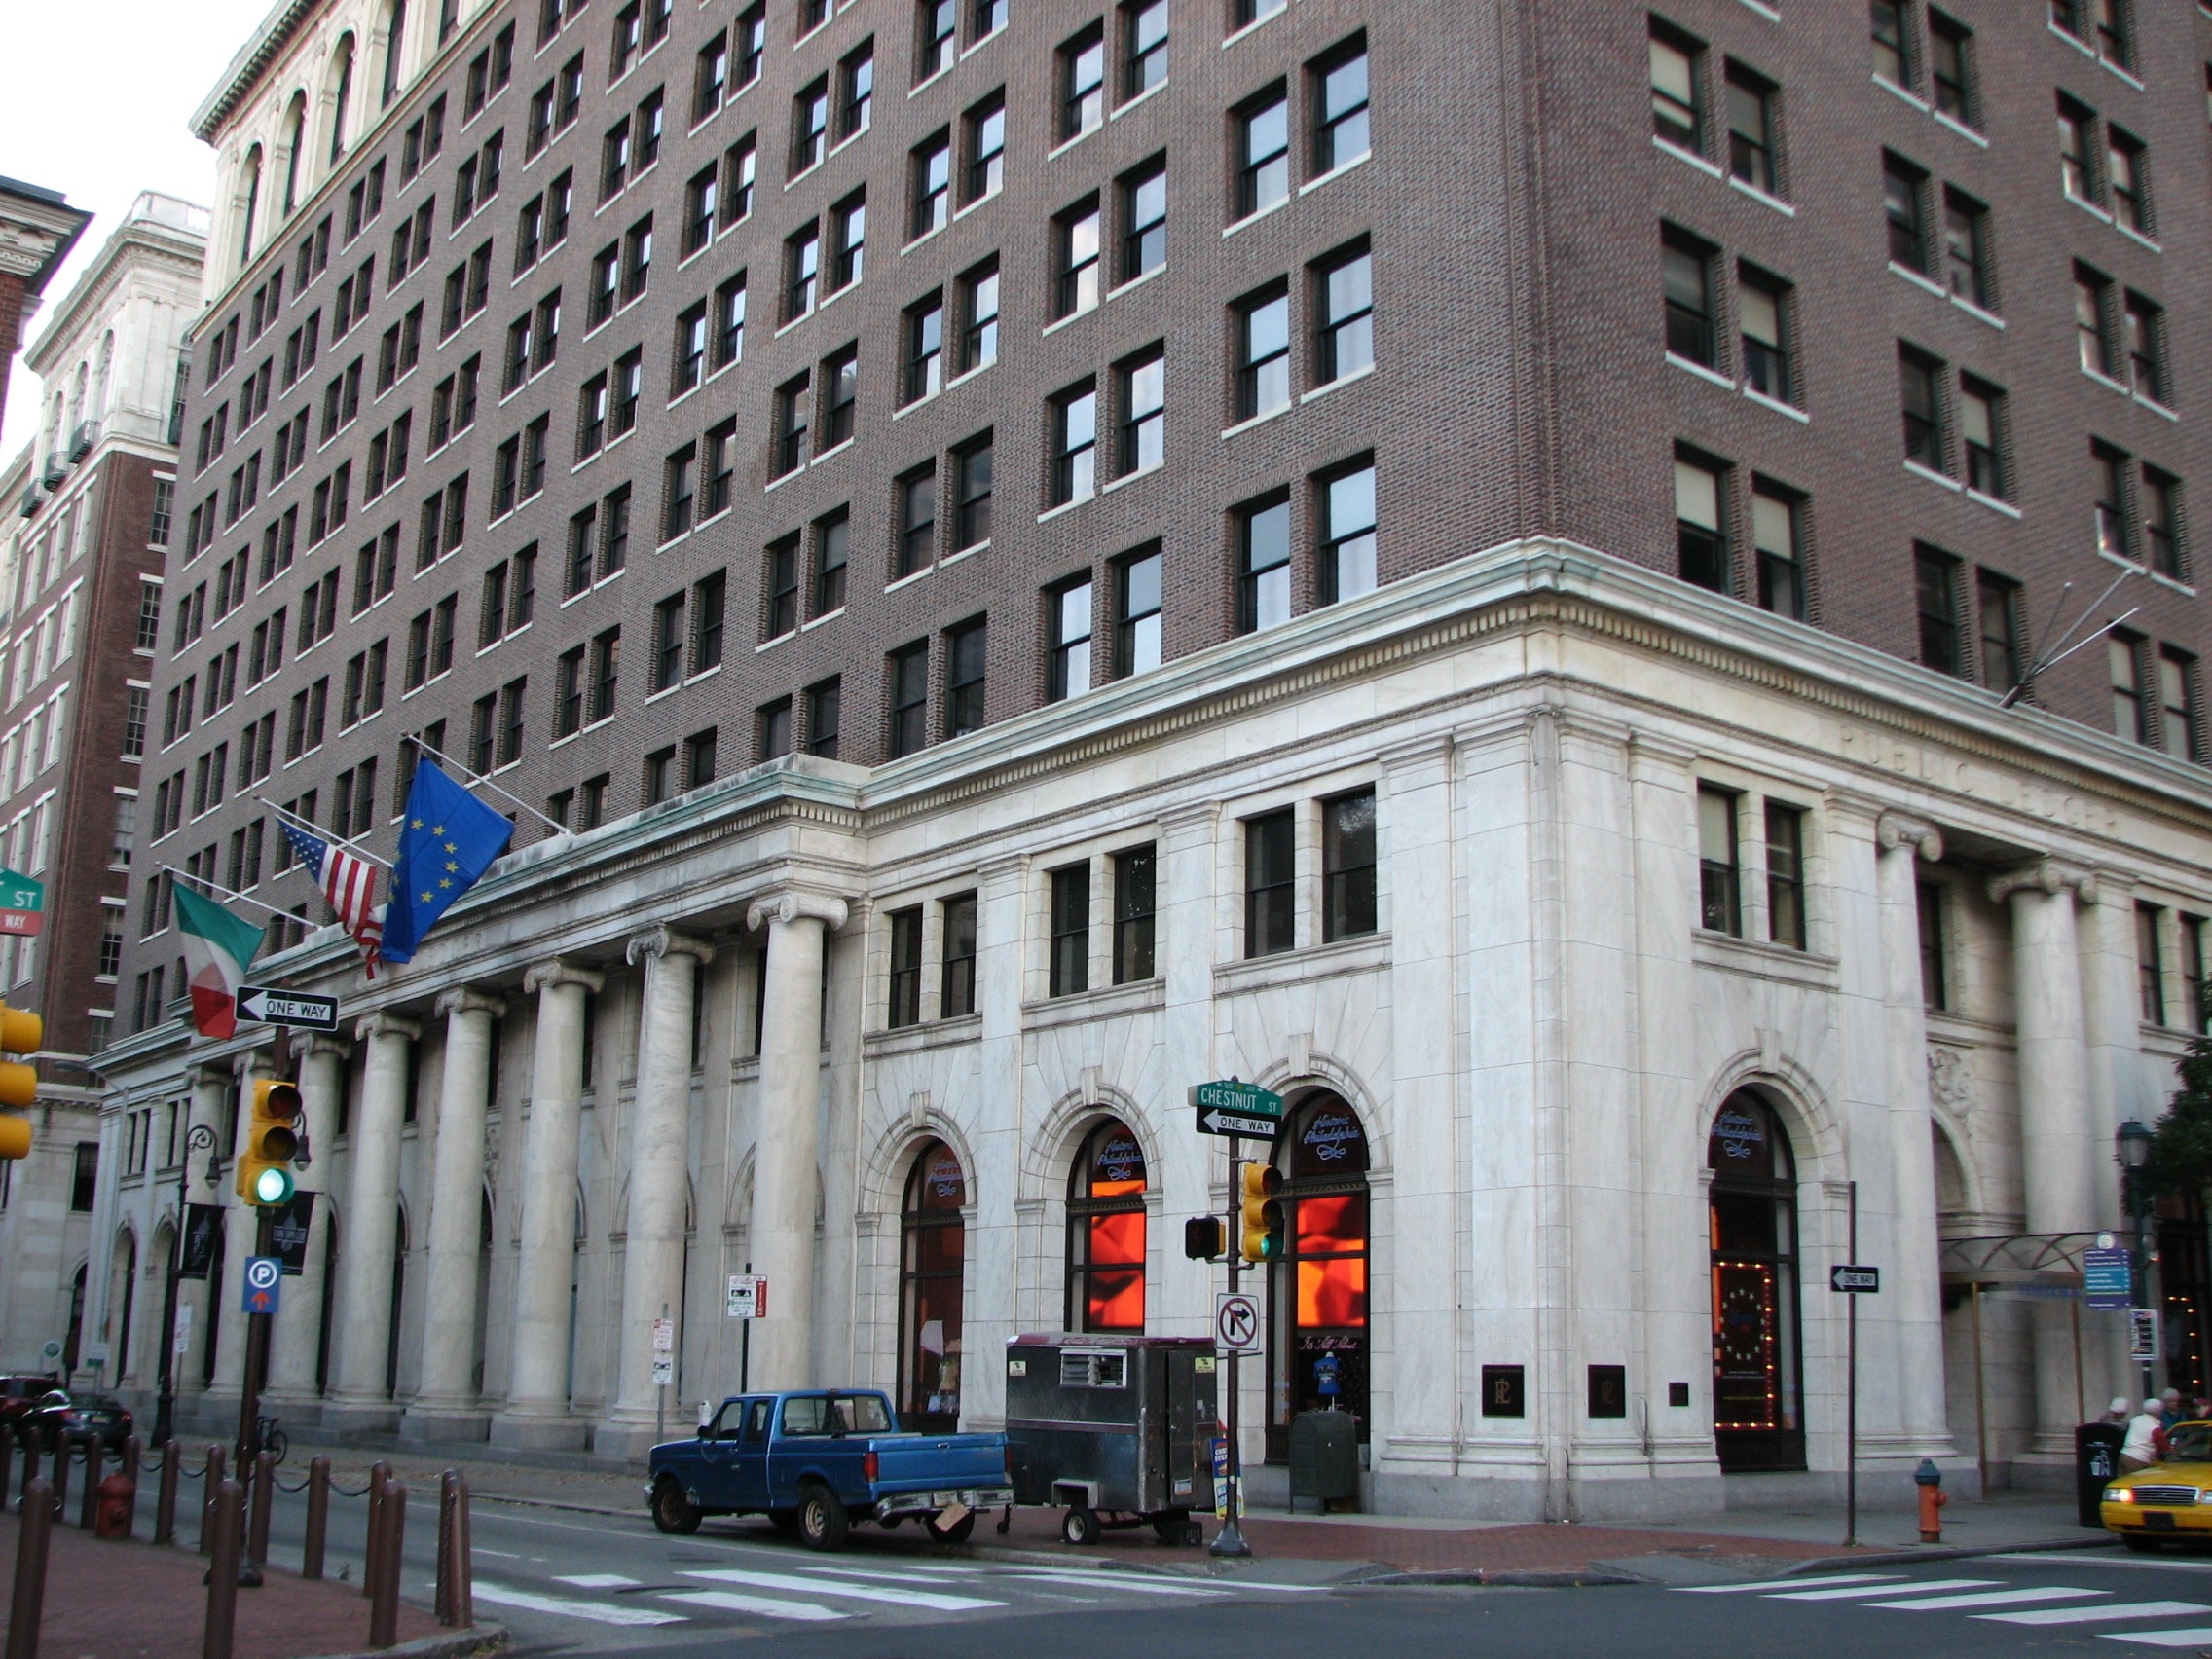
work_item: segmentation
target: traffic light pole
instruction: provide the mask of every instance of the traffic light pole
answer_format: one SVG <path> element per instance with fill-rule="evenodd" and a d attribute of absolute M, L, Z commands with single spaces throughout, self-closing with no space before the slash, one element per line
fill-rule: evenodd
<path fill-rule="evenodd" d="M 1248 1558 L 1252 1553 L 1240 1530 L 1240 1396 L 1239 1354 L 1233 1349 L 1226 1357 L 1226 1517 L 1208 1551 L 1216 1558 Z M 1233 1295 L 1238 1291 L 1243 1237 L 1239 1227 L 1241 1189 L 1239 1166 L 1241 1136 L 1229 1135 L 1229 1207 L 1227 1217 L 1226 1256 L 1228 1290 Z"/>
<path fill-rule="evenodd" d="M 266 1384 L 274 1314 L 256 1312 L 247 1314 L 248 1330 L 239 1429 L 234 1465 L 241 1481 L 250 1478 L 259 1444 L 258 1426 L 260 1397 Z M 266 1256 L 274 1255 L 274 1212 L 266 1207 L 257 1207 L 255 1255 Z"/>

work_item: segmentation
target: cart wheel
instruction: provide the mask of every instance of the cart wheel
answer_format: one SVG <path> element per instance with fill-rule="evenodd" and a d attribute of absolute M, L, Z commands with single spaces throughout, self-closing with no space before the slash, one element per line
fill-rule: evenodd
<path fill-rule="evenodd" d="M 1201 1524 L 1194 1520 L 1185 1525 L 1182 1542 L 1187 1547 L 1198 1547 L 1203 1545 L 1205 1540 L 1204 1531 Z"/>
<path fill-rule="evenodd" d="M 1076 1546 L 1089 1546 L 1096 1542 L 1100 1534 L 1100 1524 L 1096 1513 L 1087 1507 L 1078 1506 L 1070 1509 L 1064 1514 L 1061 1530 L 1064 1542 Z"/>
<path fill-rule="evenodd" d="M 948 1526 L 940 1526 L 937 1517 L 929 1517 L 925 1523 L 926 1530 L 933 1541 L 945 1544 L 960 1544 L 966 1542 L 975 1530 L 976 1515 L 973 1510 Z"/>
<path fill-rule="evenodd" d="M 1184 1540 L 1187 1517 L 1179 1511 L 1154 1517 L 1151 1522 L 1158 1540 L 1161 1545 L 1174 1546 L 1180 1545 Z"/>

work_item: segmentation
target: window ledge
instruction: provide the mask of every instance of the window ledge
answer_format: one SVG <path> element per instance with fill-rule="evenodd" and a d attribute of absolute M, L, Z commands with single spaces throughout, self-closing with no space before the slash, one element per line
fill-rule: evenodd
<path fill-rule="evenodd" d="M 1246 228 L 1259 223 L 1287 207 L 1293 199 L 1287 195 L 1274 202 L 1223 228 L 1220 234 L 1225 240 Z"/>
<path fill-rule="evenodd" d="M 2141 407 L 2170 422 L 2179 423 L 2179 414 L 2169 407 L 2140 393 L 2133 393 L 2133 400 Z"/>
<path fill-rule="evenodd" d="M 813 162 L 797 173 L 792 175 L 784 182 L 783 189 L 787 191 L 795 187 L 825 166 L 827 161 L 827 152 L 824 158 Z"/>
<path fill-rule="evenodd" d="M 956 222 L 989 203 L 1003 194 L 1004 188 L 1003 184 L 992 189 L 981 196 L 956 208 L 952 218 Z"/>
<path fill-rule="evenodd" d="M 995 356 L 990 361 L 962 372 L 944 383 L 943 390 L 947 392 L 986 372 L 997 360 Z"/>
<path fill-rule="evenodd" d="M 1650 139 L 1652 146 L 1664 154 L 1670 156 L 1717 181 L 1725 177 L 1722 169 L 1703 157 L 1670 142 L 1654 132 Z"/>
<path fill-rule="evenodd" d="M 1355 384 L 1373 376 L 1377 371 L 1377 366 L 1373 361 L 1361 368 L 1350 372 L 1302 394 L 1297 401 L 1302 405 L 1319 400 L 1342 388 Z"/>
<path fill-rule="evenodd" d="M 1023 1003 L 1021 1014 L 1023 1029 L 1031 1030 L 1088 1023 L 1099 1019 L 1159 1011 L 1165 1006 L 1165 977 L 1156 977 L 1150 979 L 1101 987 Z"/>
<path fill-rule="evenodd" d="M 834 609 L 817 616 L 813 616 L 802 622 L 798 631 L 803 634 L 841 617 L 844 613 L 845 608 L 840 606 Z"/>
<path fill-rule="evenodd" d="M 2160 242 L 2137 230 L 2116 220 L 2113 221 L 2116 229 L 2122 235 L 2152 252 L 2162 255 L 2163 248 Z"/>
<path fill-rule="evenodd" d="M 1105 129 L 1105 124 L 1101 122 L 1058 143 L 1047 152 L 1046 160 L 1050 162 L 1070 151 L 1094 134 Z"/>
<path fill-rule="evenodd" d="M 762 487 L 763 493 L 771 493 L 782 488 L 795 480 L 807 476 L 807 466 L 801 465 L 781 474 L 765 483 Z"/>
<path fill-rule="evenodd" d="M 1097 491 L 1100 496 L 1106 495 L 1144 479 L 1163 470 L 1164 461 L 1156 461 L 1150 464 L 1121 475 L 1109 481 Z"/>
<path fill-rule="evenodd" d="M 922 409 L 935 402 L 942 395 L 943 387 L 941 383 L 939 389 L 924 394 L 895 409 L 891 418 L 895 422 Z"/>
<path fill-rule="evenodd" d="M 1295 402 L 1287 402 L 1275 408 L 1235 424 L 1222 431 L 1221 437 L 1226 440 L 1282 417 L 1296 407 Z"/>
<path fill-rule="evenodd" d="M 1946 300 L 1951 297 L 1947 289 L 1923 274 L 1891 259 L 1887 267 L 1891 274 L 1931 294 Z"/>
<path fill-rule="evenodd" d="M 940 558 L 937 563 L 940 568 L 989 550 L 992 544 L 989 537 Z"/>
<path fill-rule="evenodd" d="M 977 1013 L 864 1033 L 864 1050 L 872 1057 L 916 1052 L 946 1046 L 977 1041 L 982 1034 L 981 1014 Z"/>
<path fill-rule="evenodd" d="M 2023 516 L 2020 508 L 2009 502 L 1974 490 L 1970 487 L 1963 492 L 1968 499 L 2012 520 L 2019 521 Z"/>
<path fill-rule="evenodd" d="M 754 648 L 756 653 L 764 652 L 786 642 L 797 638 L 796 628 L 787 631 L 771 639 L 759 643 Z"/>
<path fill-rule="evenodd" d="M 883 589 L 884 593 L 890 593 L 917 582 L 935 572 L 937 564 L 933 563 L 886 583 Z"/>
<path fill-rule="evenodd" d="M 1889 79 L 1877 72 L 1870 72 L 1870 80 L 1875 85 L 1909 106 L 1924 113 L 1931 113 L 1931 105 L 1910 90 Z"/>
<path fill-rule="evenodd" d="M 853 438 L 847 438 L 813 457 L 807 464 L 810 468 L 819 465 L 852 448 L 857 440 Z"/>
<path fill-rule="evenodd" d="M 930 88 L 935 86 L 951 73 L 953 61 L 948 62 L 922 81 L 910 87 L 906 95 L 911 99 Z"/>
<path fill-rule="evenodd" d="M 1099 309 L 1098 303 L 1094 302 L 1046 325 L 1041 330 L 1041 338 L 1051 336 L 1093 313 Z"/>
<path fill-rule="evenodd" d="M 2197 595 L 2197 589 L 2194 584 L 2155 570 L 2145 570 L 2143 573 L 2156 583 L 2169 588 L 2179 593 L 2194 598 Z"/>
<path fill-rule="evenodd" d="M 1840 964 L 1836 959 L 1780 944 L 1700 929 L 1693 933 L 1692 957 L 1696 965 L 1805 985 L 1832 989 L 1840 985 Z"/>
<path fill-rule="evenodd" d="M 1163 275 L 1167 268 L 1164 259 L 1161 263 L 1109 290 L 1103 298 L 1108 303 L 1144 286 Z"/>
<path fill-rule="evenodd" d="M 1117 105 L 1109 112 L 1108 121 L 1114 121 L 1138 108 L 1163 92 L 1170 83 L 1170 78 L 1164 78 L 1135 96 Z"/>
<path fill-rule="evenodd" d="M 1707 366 L 1670 351 L 1664 353 L 1665 362 L 1670 366 L 1733 392 L 1737 389 L 1737 383 L 1732 379 Z"/>
<path fill-rule="evenodd" d="M 1215 995 L 1254 992 L 1325 977 L 1386 970 L 1392 962 L 1392 936 L 1386 931 L 1350 939 L 1215 965 L 1212 972 Z"/>
<path fill-rule="evenodd" d="M 1006 31 L 1006 24 L 1001 24 L 962 49 L 958 58 L 963 61 L 1002 36 Z"/>
<path fill-rule="evenodd" d="M 1987 136 L 1960 120 L 1939 109 L 1930 111 L 1936 123 L 1983 150 L 1989 149 L 1990 141 Z"/>
<path fill-rule="evenodd" d="M 2003 331 L 2008 327 L 2005 319 L 1982 306 L 1964 298 L 1955 292 L 1946 294 L 1951 304 L 1969 315 L 1990 327 Z"/>
<path fill-rule="evenodd" d="M 1907 459 L 1901 463 L 1907 472 L 1955 493 L 1963 492 L 1964 486 L 1956 479 L 1917 461 Z"/>
<path fill-rule="evenodd" d="M 1287 14 L 1288 9 L 1287 4 L 1233 31 L 1223 39 L 1220 47 L 1224 50 L 1250 37 L 1275 18 Z"/>
<path fill-rule="evenodd" d="M 1788 403 L 1761 392 L 1747 385 L 1743 389 L 1743 395 L 1755 404 L 1802 424 L 1809 424 L 1811 418 L 1809 412 L 1795 405 Z"/>
<path fill-rule="evenodd" d="M 945 233 L 948 227 L 949 221 L 945 224 L 939 224 L 904 243 L 900 250 L 902 257 Z"/>
<path fill-rule="evenodd" d="M 1065 515 L 1094 498 L 1095 491 L 1051 507 L 1037 515 L 1037 523 L 1042 524 Z"/>
<path fill-rule="evenodd" d="M 1729 185 L 1739 193 L 1791 219 L 1796 218 L 1797 210 L 1793 204 L 1742 179 L 1731 175 L 1728 180 Z"/>
<path fill-rule="evenodd" d="M 1298 194 L 1302 197 L 1319 189 L 1366 164 L 1371 160 L 1373 152 L 1370 150 L 1340 165 L 1300 186 Z"/>
<path fill-rule="evenodd" d="M 2101 205 L 2072 192 L 2062 189 L 2063 199 L 2093 218 L 2107 225 L 2114 224 L 2112 213 Z"/>
<path fill-rule="evenodd" d="M 2133 394 L 2125 385 L 2096 370 L 2084 366 L 2081 366 L 2081 373 L 2094 384 L 2106 389 L 2125 397 L 2132 398 Z"/>

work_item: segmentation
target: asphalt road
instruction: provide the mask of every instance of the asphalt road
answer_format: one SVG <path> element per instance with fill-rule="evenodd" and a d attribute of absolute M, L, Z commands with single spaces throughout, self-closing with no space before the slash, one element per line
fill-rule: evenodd
<path fill-rule="evenodd" d="M 815 1555 L 752 1523 L 710 1522 L 692 1538 L 662 1537 L 647 1522 L 479 1501 L 473 1515 L 478 1617 L 509 1626 L 520 1653 L 650 1653 L 657 1659 L 726 1653 L 732 1641 L 768 1639 L 778 1659 L 974 1659 L 977 1654 L 1087 1659 L 1282 1659 L 1282 1655 L 1390 1651 L 1554 1659 L 1710 1659 L 1714 1654 L 1862 1659 L 1867 1655 L 2212 1654 L 2212 1556 L 2133 1557 L 2107 1550 L 1974 1559 L 1692 1588 L 1317 1587 L 1263 1561 L 1233 1576 L 1208 1576 L 1197 1552 L 1160 1550 L 1161 1572 L 981 1561 L 930 1547 L 909 1530 L 856 1529 L 852 1549 L 834 1556 Z M 404 1594 L 429 1604 L 435 1553 L 434 1493 L 410 1493 Z M 363 1503 L 334 1502 L 327 1570 L 358 1580 Z M 294 1496 L 278 1504 L 271 1555 L 278 1566 L 295 1565 L 305 1503 Z"/>

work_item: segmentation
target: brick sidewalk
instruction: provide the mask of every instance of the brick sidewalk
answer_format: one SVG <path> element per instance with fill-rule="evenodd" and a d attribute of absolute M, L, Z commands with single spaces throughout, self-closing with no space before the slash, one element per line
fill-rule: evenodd
<path fill-rule="evenodd" d="M 51 1659 L 200 1659 L 207 1594 L 202 1583 L 207 1563 L 196 1554 L 139 1542 L 99 1541 L 73 1527 L 57 1525 L 52 1530 L 41 1631 L 41 1652 Z M 367 1649 L 369 1604 L 353 1584 L 303 1581 L 293 1574 L 271 1569 L 260 1588 L 238 1591 L 234 1659 L 301 1659 L 305 1656 L 357 1653 Z M 444 1633 L 429 1614 L 401 1603 L 397 1638 L 402 1643 Z M 12 1582 L 20 1520 L 0 1515 L 0 1596 Z M 140 1530 L 150 1528 L 151 1505 L 140 1505 Z"/>

